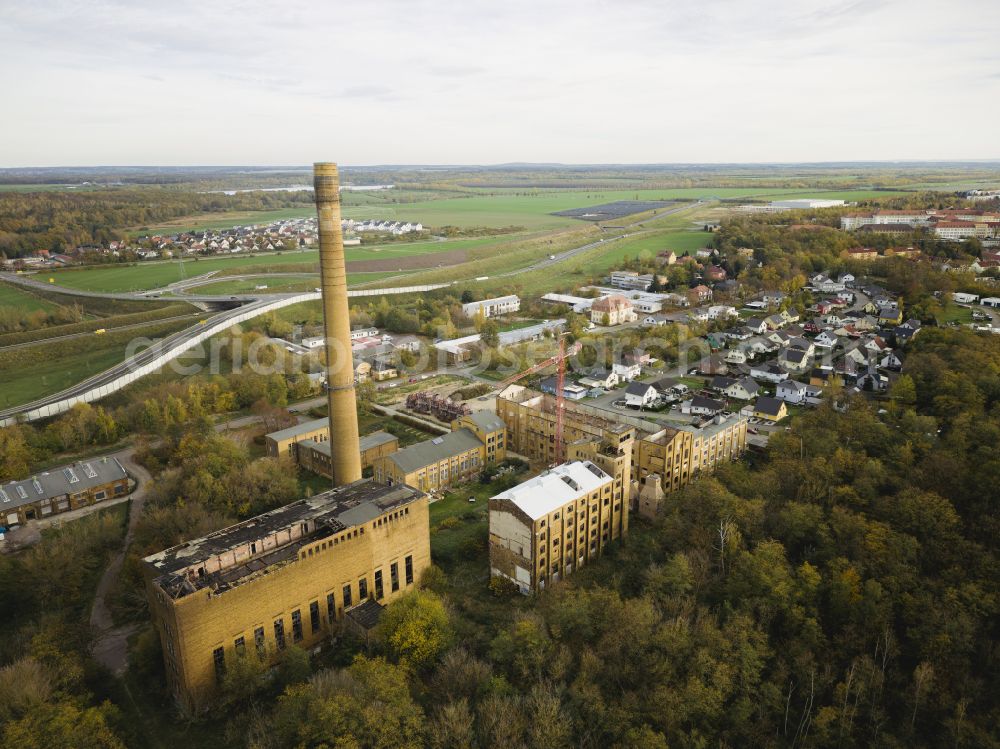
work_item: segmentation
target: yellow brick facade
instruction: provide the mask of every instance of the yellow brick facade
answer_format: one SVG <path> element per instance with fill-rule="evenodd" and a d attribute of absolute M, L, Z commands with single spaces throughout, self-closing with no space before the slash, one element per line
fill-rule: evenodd
<path fill-rule="evenodd" d="M 371 597 L 384 605 L 413 589 L 430 563 L 428 497 L 414 493 L 417 498 L 383 513 L 373 519 L 311 541 L 300 539 L 301 546 L 291 557 L 220 592 L 208 586 L 175 598 L 157 582 L 158 569 L 147 558 L 145 568 L 149 606 L 163 646 L 168 681 L 179 702 L 192 711 L 206 706 L 218 687 L 218 674 L 242 652 L 251 657 L 260 652 L 267 661 L 274 662 L 283 646 L 314 647 L 339 630 L 344 610 Z M 228 553 L 220 556 L 219 564 L 226 565 Z M 233 549 L 234 561 L 244 549 Z M 288 537 L 293 539 L 296 529 L 288 528 Z"/>
<path fill-rule="evenodd" d="M 538 591 L 598 558 L 609 545 L 623 538 L 628 532 L 628 503 L 620 478 L 610 477 L 593 491 L 581 493 L 540 517 L 532 518 L 510 499 L 495 497 L 490 500 L 490 533 L 489 538 L 491 574 L 509 579 L 524 593 Z"/>
<path fill-rule="evenodd" d="M 620 416 L 566 400 L 564 407 L 563 432 L 568 451 L 573 442 L 593 440 L 604 444 L 629 430 L 632 435 L 631 481 L 642 482 L 651 472 L 660 475 L 663 492 L 675 491 L 686 485 L 699 471 L 712 468 L 715 464 L 737 459 L 746 449 L 747 421 L 736 415 L 721 423 L 709 422 L 700 428 L 692 427 L 673 428 L 660 426 L 624 415 Z M 496 411 L 507 425 L 509 449 L 513 452 L 552 464 L 556 455 L 555 435 L 556 421 L 554 397 L 515 387 L 497 396 Z M 646 429 L 629 425 L 633 424 L 647 424 Z M 635 509 L 635 496 L 630 505 Z"/>

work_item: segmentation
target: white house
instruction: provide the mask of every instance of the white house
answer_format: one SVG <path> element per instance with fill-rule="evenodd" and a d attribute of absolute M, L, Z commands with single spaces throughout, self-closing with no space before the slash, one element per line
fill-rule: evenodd
<path fill-rule="evenodd" d="M 692 399 L 683 403 L 681 409 L 683 414 L 708 415 L 713 416 L 723 410 L 725 406 L 725 402 L 701 396 L 695 395 Z"/>
<path fill-rule="evenodd" d="M 747 357 L 745 353 L 738 349 L 731 349 L 726 352 L 724 359 L 728 364 L 741 364 L 746 363 Z"/>
<path fill-rule="evenodd" d="M 630 382 L 641 376 L 641 365 L 638 363 L 615 363 L 612 367 L 612 371 L 618 378 L 618 382 Z"/>
<path fill-rule="evenodd" d="M 462 305 L 463 312 L 466 316 L 471 318 L 476 316 L 481 311 L 484 317 L 492 317 L 498 315 L 519 311 L 520 307 L 520 298 L 516 295 L 509 295 L 475 302 L 466 303 Z"/>
<path fill-rule="evenodd" d="M 788 373 L 775 365 L 773 362 L 767 363 L 751 367 L 750 376 L 756 380 L 763 380 L 767 382 L 778 383 L 788 378 Z"/>
<path fill-rule="evenodd" d="M 807 386 L 803 383 L 791 379 L 787 379 L 777 384 L 776 391 L 776 397 L 789 403 L 796 404 L 804 402 L 806 397 Z"/>
<path fill-rule="evenodd" d="M 629 383 L 625 391 L 625 400 L 627 406 L 645 407 L 650 405 L 658 398 L 658 392 L 653 385 L 636 381 Z"/>
<path fill-rule="evenodd" d="M 732 317 L 738 317 L 738 312 L 734 307 L 726 305 L 714 305 L 707 308 L 708 319 L 714 320 Z"/>
<path fill-rule="evenodd" d="M 817 347 L 832 348 L 837 345 L 838 338 L 830 331 L 824 330 L 814 338 L 814 343 Z"/>

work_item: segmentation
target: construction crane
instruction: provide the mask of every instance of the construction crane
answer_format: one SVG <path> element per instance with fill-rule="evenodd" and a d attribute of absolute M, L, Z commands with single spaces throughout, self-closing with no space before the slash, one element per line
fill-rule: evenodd
<path fill-rule="evenodd" d="M 501 390 L 531 374 L 553 365 L 557 365 L 556 397 L 555 402 L 556 411 L 555 446 L 555 463 L 560 464 L 564 461 L 565 447 L 563 439 L 564 408 L 565 404 L 564 392 L 566 359 L 578 353 L 581 347 L 580 343 L 576 342 L 567 350 L 565 344 L 565 332 L 559 336 L 559 353 L 535 365 L 500 382 L 498 387 Z"/>

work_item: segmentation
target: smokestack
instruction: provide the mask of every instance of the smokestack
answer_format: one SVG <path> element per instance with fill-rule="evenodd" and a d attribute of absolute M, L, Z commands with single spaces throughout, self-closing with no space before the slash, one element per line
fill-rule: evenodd
<path fill-rule="evenodd" d="M 325 335 L 331 459 L 334 486 L 338 486 L 362 479 L 362 474 L 354 382 L 345 261 L 342 236 L 338 170 L 335 163 L 315 163 L 314 168 L 315 199 L 318 213 L 320 271 Z"/>

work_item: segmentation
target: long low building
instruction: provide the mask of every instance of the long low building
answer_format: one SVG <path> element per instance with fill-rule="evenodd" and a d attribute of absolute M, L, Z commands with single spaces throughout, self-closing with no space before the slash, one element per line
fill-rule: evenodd
<path fill-rule="evenodd" d="M 206 705 L 234 660 L 245 655 L 274 663 L 289 644 L 310 649 L 339 630 L 354 608 L 370 600 L 384 605 L 412 590 L 430 564 L 428 497 L 408 485 L 384 486 L 366 479 L 296 502 L 144 558 L 143 565 L 149 607 L 161 641 L 168 683 L 178 702 L 194 712 Z"/>
<path fill-rule="evenodd" d="M 304 422 L 266 435 L 265 442 L 267 454 L 272 457 L 287 456 L 311 472 L 330 477 L 330 446 L 329 419 L 322 418 Z M 384 431 L 378 431 L 361 437 L 360 444 L 362 467 L 366 468 L 372 465 L 377 458 L 395 451 L 399 447 L 398 438 Z"/>
<path fill-rule="evenodd" d="M 462 304 L 463 314 L 470 318 L 480 314 L 487 318 L 519 311 L 520 307 L 520 298 L 516 295 L 508 295 L 499 297 Z"/>
<path fill-rule="evenodd" d="M 421 442 L 376 459 L 373 465 L 374 477 L 378 482 L 390 484 L 406 484 L 424 491 L 438 491 L 474 478 L 486 465 L 504 460 L 506 456 L 506 424 L 491 411 L 479 411 L 461 417 L 452 422 L 452 432 Z"/>
<path fill-rule="evenodd" d="M 129 476 L 116 458 L 98 458 L 38 473 L 30 478 L 0 485 L 0 524 L 9 527 L 37 519 L 91 505 L 112 498 L 124 496 L 129 492 Z"/>
<path fill-rule="evenodd" d="M 566 319 L 547 320 L 537 324 L 499 333 L 498 338 L 498 347 L 505 347 L 529 341 L 539 340 L 545 336 L 547 332 L 556 333 L 564 327 Z M 440 341 L 434 344 L 435 348 L 445 353 L 450 361 L 455 362 L 467 361 L 471 357 L 474 349 L 480 342 L 482 337 L 478 334 Z"/>
<path fill-rule="evenodd" d="M 332 479 L 331 449 L 329 440 L 319 441 L 309 439 L 298 442 L 296 448 L 296 457 L 298 464 L 307 470 Z M 399 448 L 399 440 L 396 436 L 384 431 L 378 431 L 360 437 L 361 464 L 363 469 L 372 466 L 376 459 L 396 452 Z"/>

